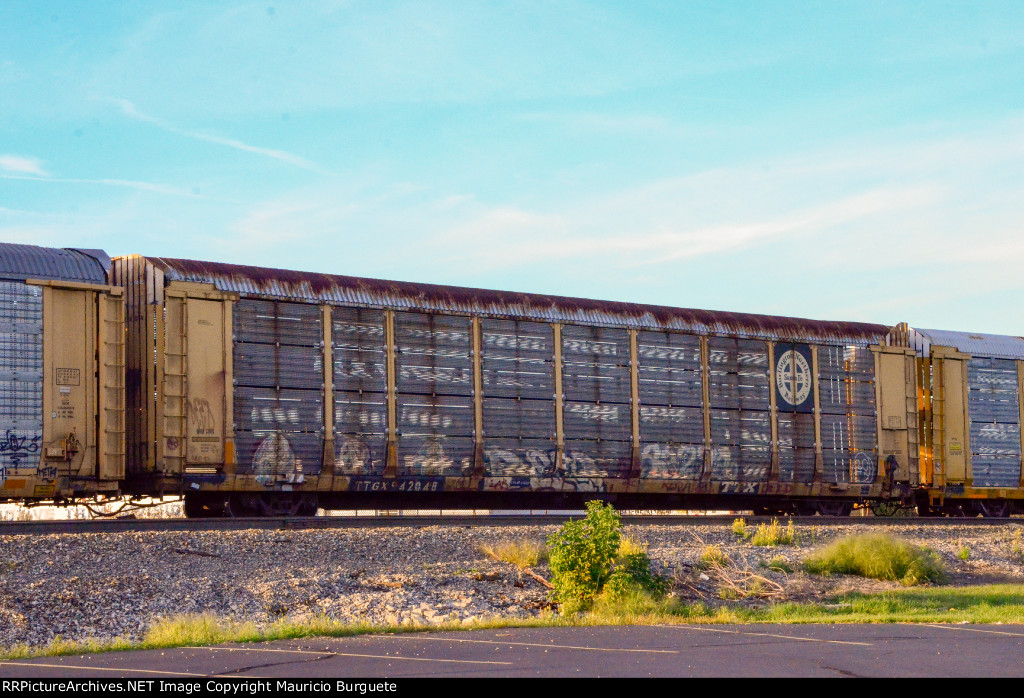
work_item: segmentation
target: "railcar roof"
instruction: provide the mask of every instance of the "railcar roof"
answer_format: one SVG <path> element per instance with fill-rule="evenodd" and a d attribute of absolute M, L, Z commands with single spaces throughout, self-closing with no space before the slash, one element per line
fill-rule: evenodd
<path fill-rule="evenodd" d="M 1024 338 L 1016 336 L 917 328 L 909 328 L 908 335 L 910 347 L 925 355 L 929 354 L 931 345 L 951 347 L 961 352 L 981 357 L 1024 359 Z"/>
<path fill-rule="evenodd" d="M 109 268 L 109 258 L 100 250 L 86 250 L 51 248 L 23 244 L 7 243 L 0 243 L 0 279 L 23 281 L 30 278 L 103 284 L 107 284 L 107 268 Z"/>
<path fill-rule="evenodd" d="M 864 345 L 883 342 L 890 327 L 878 324 L 813 320 L 798 318 L 692 309 L 418 283 L 403 282 L 180 259 L 145 257 L 149 262 L 164 272 L 165 279 L 210 283 L 221 290 L 246 296 L 401 309 L 472 314 L 538 321 L 559 322 L 652 330 L 673 330 L 704 334 L 730 335 L 772 340 Z"/>

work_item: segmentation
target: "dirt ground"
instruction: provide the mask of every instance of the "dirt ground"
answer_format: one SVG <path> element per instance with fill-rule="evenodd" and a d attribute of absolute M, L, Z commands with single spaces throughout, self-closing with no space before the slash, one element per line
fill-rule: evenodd
<path fill-rule="evenodd" d="M 752 605 L 759 605 L 771 601 L 819 601 L 850 590 L 870 593 L 903 587 L 898 582 L 874 580 L 850 575 L 821 576 L 802 571 L 802 563 L 815 552 L 844 536 L 879 533 L 892 535 L 933 551 L 940 559 L 947 576 L 945 585 L 957 587 L 979 585 L 1024 583 L 1024 520 L 1012 520 L 995 525 L 956 523 L 940 525 L 902 524 L 894 523 L 884 527 L 853 523 L 849 525 L 829 526 L 800 523 L 794 526 L 794 543 L 787 545 L 765 546 L 754 545 L 750 536 L 736 535 L 730 526 L 707 526 L 693 529 L 647 526 L 626 527 L 626 534 L 647 543 L 654 565 L 674 579 L 675 595 L 687 600 L 702 600 L 715 603 L 726 599 Z M 716 562 L 713 547 L 728 559 Z M 756 523 L 747 523 L 747 534 L 756 531 Z"/>

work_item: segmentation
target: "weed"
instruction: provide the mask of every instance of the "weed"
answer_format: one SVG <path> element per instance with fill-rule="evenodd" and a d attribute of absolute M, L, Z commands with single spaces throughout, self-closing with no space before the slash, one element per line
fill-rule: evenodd
<path fill-rule="evenodd" d="M 782 555 L 772 557 L 768 562 L 761 561 L 760 565 L 765 568 L 775 571 L 782 572 L 788 574 L 792 573 L 794 569 Z"/>
<path fill-rule="evenodd" d="M 795 537 L 795 532 L 792 520 L 790 520 L 787 526 L 783 528 L 777 519 L 773 518 L 770 524 L 759 524 L 757 529 L 751 539 L 751 543 L 756 546 L 766 546 L 791 545 Z"/>
<path fill-rule="evenodd" d="M 716 544 L 705 545 L 697 566 L 702 569 L 706 569 L 714 567 L 724 567 L 729 565 L 729 559 L 720 546 Z"/>
<path fill-rule="evenodd" d="M 548 552 L 543 543 L 533 540 L 521 540 L 490 545 L 486 543 L 480 547 L 480 552 L 493 559 L 515 565 L 520 569 L 533 567 L 548 559 Z"/>
<path fill-rule="evenodd" d="M 960 542 L 956 555 L 960 560 L 966 561 L 969 559 L 971 552 L 970 548 L 966 545 Z"/>
<path fill-rule="evenodd" d="M 806 571 L 817 574 L 829 574 L 834 573 L 851 574 L 872 578 L 896 581 L 908 586 L 928 582 L 940 583 L 945 580 L 945 573 L 939 556 L 929 549 L 916 546 L 900 539 L 885 534 L 868 534 L 847 537 L 837 541 L 809 558 L 804 564 Z"/>
<path fill-rule="evenodd" d="M 746 520 L 742 518 L 738 518 L 733 521 L 732 527 L 732 531 L 735 536 L 743 538 L 747 537 L 746 524 Z"/>
<path fill-rule="evenodd" d="M 552 574 L 553 600 L 559 603 L 561 613 L 570 614 L 589 608 L 611 573 L 613 561 L 620 542 L 620 517 L 612 506 L 595 500 L 587 503 L 587 515 L 585 519 L 570 521 L 548 539 L 549 551 L 549 566 Z"/>

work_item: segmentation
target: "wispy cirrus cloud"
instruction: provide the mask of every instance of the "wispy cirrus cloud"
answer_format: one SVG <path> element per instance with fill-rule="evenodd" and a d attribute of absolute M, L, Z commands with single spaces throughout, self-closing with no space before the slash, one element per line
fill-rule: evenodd
<path fill-rule="evenodd" d="M 125 115 L 133 119 L 150 124 L 168 132 L 184 137 L 207 142 L 259 155 L 283 162 L 318 174 L 331 175 L 330 171 L 314 162 L 285 151 L 254 146 L 238 140 L 180 127 L 167 121 L 151 116 L 140 111 L 132 101 L 122 99 L 113 100 Z"/>
<path fill-rule="evenodd" d="M 44 169 L 40 160 L 36 158 L 12 154 L 2 154 L 0 157 L 0 171 L 14 173 L 33 175 L 44 177 L 49 175 Z"/>
<path fill-rule="evenodd" d="M 120 187 L 177 196 L 193 198 L 208 198 L 201 194 L 187 189 L 149 182 L 107 178 L 71 178 L 9 174 L 0 173 L 0 179 L 33 181 L 57 184 L 78 184 Z"/>

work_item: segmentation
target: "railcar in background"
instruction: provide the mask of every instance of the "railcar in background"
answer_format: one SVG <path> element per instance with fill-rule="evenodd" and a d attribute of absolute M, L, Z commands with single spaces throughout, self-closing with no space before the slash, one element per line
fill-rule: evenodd
<path fill-rule="evenodd" d="M 893 329 L 889 342 L 912 349 L 917 356 L 918 378 L 918 437 L 920 444 L 920 484 L 916 503 L 920 514 L 1005 516 L 1024 513 L 1024 471 L 1022 467 L 1021 415 L 1024 411 L 1024 393 L 1020 390 L 1024 377 L 1024 337 L 913 328 L 902 324 Z"/>
<path fill-rule="evenodd" d="M 0 501 L 65 501 L 119 495 L 125 473 L 123 304 L 120 290 L 106 283 L 110 259 L 100 250 L 55 249 L 0 242 Z"/>
<path fill-rule="evenodd" d="M 112 283 L 124 291 L 126 307 L 127 470 L 123 490 L 132 496 L 184 493 L 187 516 L 306 514 L 325 508 L 564 508 L 599 497 L 624 508 L 750 508 L 757 512 L 848 513 L 854 504 L 909 498 L 920 483 L 917 366 L 913 347 L 887 345 L 888 326 L 728 313 L 418 284 L 134 255 L 113 259 Z"/>

